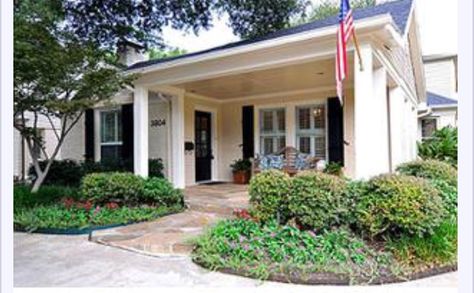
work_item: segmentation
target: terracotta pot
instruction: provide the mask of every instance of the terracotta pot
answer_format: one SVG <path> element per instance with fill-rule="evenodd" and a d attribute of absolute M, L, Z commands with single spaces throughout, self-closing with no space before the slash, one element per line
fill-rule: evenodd
<path fill-rule="evenodd" d="M 250 179 L 250 172 L 248 171 L 234 171 L 233 174 L 233 180 L 235 184 L 248 184 Z"/>

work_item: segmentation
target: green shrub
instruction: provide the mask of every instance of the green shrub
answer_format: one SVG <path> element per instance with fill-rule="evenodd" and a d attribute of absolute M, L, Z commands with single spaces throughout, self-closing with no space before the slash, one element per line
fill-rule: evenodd
<path fill-rule="evenodd" d="M 277 170 L 267 170 L 258 174 L 251 179 L 249 187 L 249 192 L 252 215 L 261 221 L 265 222 L 270 220 L 277 219 L 282 222 L 288 217 L 287 198 L 289 194 L 291 185 L 291 179 L 287 174 Z"/>
<path fill-rule="evenodd" d="M 428 179 L 433 186 L 439 191 L 444 203 L 444 205 L 449 215 L 457 215 L 457 169 L 445 162 L 433 160 L 419 160 L 400 165 L 397 169 L 401 174 L 409 175 Z"/>
<path fill-rule="evenodd" d="M 405 163 L 397 167 L 397 171 L 405 175 L 437 180 L 442 180 L 453 186 L 457 186 L 457 169 L 445 162 L 434 160 L 418 160 L 406 163 Z"/>
<path fill-rule="evenodd" d="M 67 159 L 65 160 L 57 160 L 53 161 L 49 172 L 45 180 L 44 185 L 51 185 L 64 186 L 79 187 L 82 179 L 85 175 L 93 173 L 118 172 L 133 172 L 133 160 L 115 159 L 104 159 L 98 162 L 91 160 L 87 160 L 80 162 Z M 163 164 L 162 159 L 149 159 L 149 176 L 154 177 L 163 178 Z M 32 165 L 29 169 L 29 176 L 32 181 L 36 180 L 36 173 Z M 40 163 L 41 168 L 45 168 L 46 162 L 42 161 Z"/>
<path fill-rule="evenodd" d="M 51 165 L 49 172 L 43 184 L 46 185 L 74 186 L 79 186 L 80 180 L 83 176 L 83 171 L 80 164 L 73 160 L 55 160 Z M 31 166 L 28 173 L 29 177 L 33 181 L 35 181 L 37 177 L 35 169 L 33 166 Z M 43 171 L 47 162 L 45 161 L 40 161 L 39 164 Z"/>
<path fill-rule="evenodd" d="M 324 173 L 337 176 L 342 176 L 343 174 L 343 168 L 342 164 L 335 162 L 330 162 L 325 166 L 324 171 Z"/>
<path fill-rule="evenodd" d="M 431 234 L 436 227 L 438 227 L 445 215 L 442 200 L 437 190 L 425 179 L 402 175 L 382 175 L 372 179 L 368 182 L 367 191 L 359 197 L 356 207 L 355 214 L 359 227 L 370 236 L 375 236 L 384 233 L 404 233 L 420 235 Z"/>
<path fill-rule="evenodd" d="M 164 167 L 163 162 L 161 158 L 157 159 L 149 159 L 149 177 L 165 178 L 164 177 L 163 171 Z"/>
<path fill-rule="evenodd" d="M 97 204 L 104 204 L 110 202 L 121 204 L 135 205 L 140 203 L 140 198 L 143 192 L 144 179 L 131 173 L 111 172 L 113 173 L 93 173 L 85 176 L 82 182 L 81 189 L 84 199 L 89 200 Z"/>
<path fill-rule="evenodd" d="M 367 181 L 359 180 L 349 180 L 346 184 L 346 193 L 343 198 L 343 203 L 346 208 L 345 212 L 342 216 L 342 222 L 350 225 L 354 225 L 357 223 L 357 219 L 356 212 L 357 204 L 361 197 L 369 190 L 369 186 Z"/>
<path fill-rule="evenodd" d="M 178 189 L 175 189 L 171 183 L 165 179 L 161 178 L 149 178 L 144 182 L 143 191 L 143 195 L 142 197 L 144 202 L 161 205 L 179 205 L 184 206 L 184 200 L 182 191 Z"/>
<path fill-rule="evenodd" d="M 458 137 L 458 133 L 457 128 L 446 127 L 439 130 L 435 131 L 432 137 L 418 144 L 418 154 L 424 159 L 434 159 L 438 160 L 445 161 L 453 165 L 457 166 Z"/>
<path fill-rule="evenodd" d="M 344 197 L 346 193 L 346 182 L 342 179 L 336 176 L 325 174 L 320 172 L 308 171 L 300 173 L 292 179 L 292 186 L 289 198 L 289 209 L 291 213 L 295 218 L 297 222 L 307 227 L 319 230 L 324 228 L 328 228 L 334 225 L 341 223 L 342 215 L 346 212 L 347 208 L 345 205 Z"/>

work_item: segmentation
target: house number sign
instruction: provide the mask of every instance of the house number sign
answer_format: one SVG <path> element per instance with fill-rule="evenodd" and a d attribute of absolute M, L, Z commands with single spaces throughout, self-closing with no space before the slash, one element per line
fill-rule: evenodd
<path fill-rule="evenodd" d="M 155 119 L 151 120 L 151 127 L 158 127 L 165 126 L 166 124 L 166 120 L 164 119 Z"/>

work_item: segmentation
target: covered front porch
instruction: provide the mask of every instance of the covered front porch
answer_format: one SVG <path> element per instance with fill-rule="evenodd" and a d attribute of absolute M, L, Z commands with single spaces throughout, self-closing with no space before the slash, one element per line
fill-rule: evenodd
<path fill-rule="evenodd" d="M 289 146 L 328 162 L 337 162 L 343 164 L 345 175 L 354 178 L 364 178 L 391 171 L 400 163 L 416 157 L 416 135 L 406 131 L 416 124 L 416 99 L 409 82 L 409 68 L 394 68 L 399 52 L 386 49 L 398 42 L 391 30 L 378 30 L 388 20 L 382 19 L 365 27 L 359 25 L 361 58 L 365 69 L 360 71 L 359 60 L 351 47 L 348 58 L 349 72 L 344 84 L 344 105 L 340 106 L 336 99 L 334 27 L 323 32 L 280 38 L 237 48 L 229 47 L 149 64 L 145 63 L 130 67 L 129 71 L 141 75 L 135 83 L 133 96 L 134 170 L 136 174 L 148 176 L 148 159 L 160 155 L 165 165 L 165 175 L 179 188 L 207 182 L 232 180 L 231 164 L 234 160 L 272 153 Z M 374 39 L 386 41 L 385 48 Z M 408 72 L 404 78 L 402 71 Z"/>

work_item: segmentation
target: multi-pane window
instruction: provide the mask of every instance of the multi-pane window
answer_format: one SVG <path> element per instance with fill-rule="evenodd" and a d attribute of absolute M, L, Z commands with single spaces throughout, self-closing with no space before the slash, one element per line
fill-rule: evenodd
<path fill-rule="evenodd" d="M 286 144 L 285 129 L 286 129 L 285 120 L 285 109 L 268 109 L 260 110 L 260 153 L 264 155 L 275 153 L 284 148 Z"/>
<path fill-rule="evenodd" d="M 429 119 L 424 119 L 421 121 L 422 125 L 422 139 L 426 139 L 432 137 L 433 133 L 436 131 L 437 127 L 437 120 L 432 118 L 427 118 Z"/>
<path fill-rule="evenodd" d="M 326 110 L 324 105 L 316 105 L 314 106 L 302 106 L 296 108 L 296 122 L 297 148 L 303 153 L 309 154 L 324 159 L 326 158 Z"/>
<path fill-rule="evenodd" d="M 109 111 L 102 111 L 100 114 L 100 125 L 101 147 L 101 159 L 117 159 L 121 158 L 122 146 L 122 127 L 121 110 L 111 110 Z"/>

